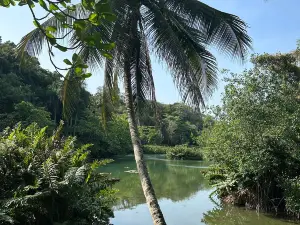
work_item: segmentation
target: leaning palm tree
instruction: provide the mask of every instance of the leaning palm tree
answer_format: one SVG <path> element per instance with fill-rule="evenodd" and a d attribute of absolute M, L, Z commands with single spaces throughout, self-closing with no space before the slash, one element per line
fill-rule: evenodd
<path fill-rule="evenodd" d="M 101 53 L 96 48 L 83 43 L 71 34 L 69 42 L 73 45 L 80 46 L 79 56 L 94 69 L 104 64 L 104 96 L 113 97 L 115 78 L 121 78 L 124 84 L 125 96 L 130 131 L 135 158 L 143 190 L 154 224 L 161 225 L 166 224 L 158 203 L 147 169 L 137 128 L 136 115 L 146 99 L 155 100 L 155 92 L 151 66 L 150 52 L 161 60 L 168 66 L 175 83 L 184 101 L 198 107 L 204 104 L 204 100 L 212 93 L 217 83 L 217 64 L 215 58 L 206 47 L 213 45 L 222 52 L 234 58 L 244 59 L 251 44 L 251 40 L 246 31 L 247 25 L 238 17 L 215 9 L 197 0 L 109 0 L 113 13 L 118 17 L 114 23 L 102 23 L 101 25 L 86 27 L 85 35 L 93 36 L 93 32 L 101 30 L 104 37 L 114 42 L 116 47 L 111 51 L 112 58 L 103 58 Z M 43 47 L 44 37 L 37 28 L 25 36 L 22 40 L 19 47 L 33 54 L 38 54 Z M 46 26 L 53 25 L 61 28 L 61 22 L 51 18 L 42 25 Z M 65 12 L 79 16 L 85 16 L 84 10 L 78 5 L 75 12 Z M 64 29 L 58 29 L 57 32 L 65 32 Z"/>

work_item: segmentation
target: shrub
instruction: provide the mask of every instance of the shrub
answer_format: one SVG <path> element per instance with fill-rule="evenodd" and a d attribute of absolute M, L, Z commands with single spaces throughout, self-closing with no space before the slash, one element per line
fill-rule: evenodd
<path fill-rule="evenodd" d="M 0 224 L 93 224 L 97 224 L 102 225 L 109 224 L 109 217 L 113 216 L 110 205 L 113 200 L 112 190 L 109 188 L 110 182 L 105 174 L 104 175 L 95 170 L 101 165 L 108 163 L 108 160 L 102 161 L 87 162 L 87 158 L 89 153 L 87 149 L 91 145 L 85 145 L 75 149 L 75 137 L 60 138 L 62 123 L 55 133 L 49 138 L 46 134 L 46 127 L 41 129 L 35 123 L 22 130 L 20 124 L 13 129 L 8 128 L 1 133 L 0 138 L 0 207 L 2 210 L 0 213 Z"/>
<path fill-rule="evenodd" d="M 198 160 L 202 160 L 203 158 L 203 156 L 199 149 L 199 148 L 194 147 L 190 147 L 186 145 L 177 145 L 175 146 L 170 148 L 166 153 L 167 158 L 170 159 L 183 159 Z"/>
<path fill-rule="evenodd" d="M 167 146 L 151 145 L 143 145 L 143 149 L 145 154 L 166 154 L 166 152 L 170 150 L 171 147 Z"/>
<path fill-rule="evenodd" d="M 166 154 L 166 157 L 169 159 L 185 159 L 202 160 L 203 158 L 203 156 L 199 148 L 194 147 L 190 147 L 186 145 L 167 146 L 149 145 L 145 145 L 143 146 L 144 150 L 144 153 L 147 154 Z"/>
<path fill-rule="evenodd" d="M 300 214 L 300 191 L 299 193 L 300 187 L 300 177 L 295 177 L 297 178 L 289 179 L 285 179 L 283 182 L 285 199 L 286 205 L 286 209 L 288 213 L 294 215 L 299 218 Z"/>

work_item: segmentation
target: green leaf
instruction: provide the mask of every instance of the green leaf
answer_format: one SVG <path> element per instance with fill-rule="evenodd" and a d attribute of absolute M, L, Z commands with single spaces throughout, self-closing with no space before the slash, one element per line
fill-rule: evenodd
<path fill-rule="evenodd" d="M 92 13 L 91 15 L 90 13 L 89 20 L 90 22 L 95 25 L 99 25 L 98 18 L 98 14 L 96 13 Z"/>
<path fill-rule="evenodd" d="M 76 10 L 76 6 L 74 5 L 70 6 L 67 6 L 67 9 L 70 11 L 75 11 Z"/>
<path fill-rule="evenodd" d="M 97 43 L 101 43 L 102 38 L 100 32 L 95 32 L 92 37 L 95 42 Z"/>
<path fill-rule="evenodd" d="M 81 39 L 82 33 L 82 29 L 78 28 L 75 28 L 75 31 L 78 38 Z"/>
<path fill-rule="evenodd" d="M 20 1 L 18 5 L 21 6 L 27 5 L 28 4 L 24 1 Z M 7 6 L 3 5 L 5 7 L 9 7 Z"/>
<path fill-rule="evenodd" d="M 45 30 L 50 32 L 54 32 L 58 30 L 57 29 L 55 26 L 47 26 Z"/>
<path fill-rule="evenodd" d="M 2 6 L 8 8 L 9 8 L 10 4 L 10 1 L 8 0 L 1 0 L 0 2 L 0 6 Z M 19 4 L 20 6 L 21 1 Z M 26 3 L 25 1 L 25 3 L 24 6 Z"/>
<path fill-rule="evenodd" d="M 27 4 L 31 7 L 29 8 L 34 8 L 35 6 L 34 2 L 30 1 L 32 0 L 27 0 Z"/>
<path fill-rule="evenodd" d="M 82 79 L 86 79 L 92 76 L 92 74 L 90 73 L 85 73 L 87 74 L 82 74 L 81 77 Z"/>
<path fill-rule="evenodd" d="M 113 22 L 117 20 L 117 16 L 115 14 L 111 13 L 103 13 L 103 18 L 111 22 Z"/>
<path fill-rule="evenodd" d="M 87 9 L 90 10 L 92 10 L 95 4 L 95 0 L 82 0 L 82 6 Z"/>
<path fill-rule="evenodd" d="M 65 8 L 67 8 L 67 7 L 66 3 L 62 1 L 62 2 L 59 3 Z"/>
<path fill-rule="evenodd" d="M 81 2 L 83 7 L 87 9 L 88 9 L 88 5 L 86 0 L 82 0 Z"/>
<path fill-rule="evenodd" d="M 15 1 L 13 0 L 9 0 L 10 4 L 14 6 L 16 5 Z"/>
<path fill-rule="evenodd" d="M 95 9 L 97 13 L 107 13 L 111 12 L 111 8 L 109 4 L 107 3 L 101 3 L 101 1 L 99 2 L 95 5 Z"/>
<path fill-rule="evenodd" d="M 51 39 L 55 39 L 55 38 L 51 33 L 47 32 L 46 31 L 46 36 Z"/>
<path fill-rule="evenodd" d="M 78 54 L 74 53 L 72 57 L 72 59 L 73 63 L 78 61 L 79 59 L 79 58 Z"/>
<path fill-rule="evenodd" d="M 89 67 L 85 64 L 80 64 L 76 65 L 76 67 L 77 67 L 85 69 Z"/>
<path fill-rule="evenodd" d="M 64 28 L 72 28 L 72 26 L 66 23 L 63 23 L 62 26 Z"/>
<path fill-rule="evenodd" d="M 95 46 L 95 41 L 93 40 L 88 40 L 87 43 L 89 46 Z"/>
<path fill-rule="evenodd" d="M 39 2 L 40 6 L 46 10 L 48 10 L 48 8 L 46 4 L 43 0 L 39 0 Z"/>
<path fill-rule="evenodd" d="M 112 55 L 106 52 L 102 51 L 101 50 L 101 54 L 105 57 L 109 59 L 112 59 Z"/>
<path fill-rule="evenodd" d="M 73 64 L 69 61 L 71 60 L 65 59 L 62 61 L 68 65 L 72 65 Z"/>
<path fill-rule="evenodd" d="M 59 21 L 64 22 L 65 22 L 66 18 L 63 14 L 59 13 L 54 13 L 54 15 Z"/>
<path fill-rule="evenodd" d="M 102 42 L 100 45 L 99 43 L 99 48 L 105 50 L 109 51 L 113 49 L 115 47 L 115 43 L 103 44 Z"/>
<path fill-rule="evenodd" d="M 88 36 L 84 38 L 84 41 L 90 46 L 94 46 L 95 44 L 95 40 L 93 36 Z"/>
<path fill-rule="evenodd" d="M 76 67 L 75 70 L 74 70 L 77 75 L 83 74 L 82 73 L 83 69 L 79 67 Z"/>
<path fill-rule="evenodd" d="M 54 46 L 56 47 L 56 48 L 63 52 L 65 52 L 69 49 L 65 47 L 58 44 Z"/>
<path fill-rule="evenodd" d="M 48 40 L 52 46 L 56 44 L 56 39 L 50 38 Z"/>
<path fill-rule="evenodd" d="M 49 6 L 49 10 L 51 11 L 55 11 L 59 9 L 60 8 L 56 5 L 52 3 L 50 3 Z"/>
<path fill-rule="evenodd" d="M 86 26 L 86 24 L 84 20 L 76 20 L 73 24 L 74 29 L 84 29 Z"/>
<path fill-rule="evenodd" d="M 33 23 L 38 29 L 40 26 L 39 22 L 35 20 L 34 19 Z"/>

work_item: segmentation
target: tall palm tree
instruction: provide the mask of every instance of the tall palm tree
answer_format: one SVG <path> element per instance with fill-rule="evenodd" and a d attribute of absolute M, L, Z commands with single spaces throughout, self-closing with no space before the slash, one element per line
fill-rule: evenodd
<path fill-rule="evenodd" d="M 128 119 L 136 163 L 144 193 L 154 224 L 159 225 L 166 224 L 158 203 L 146 166 L 138 133 L 135 113 L 140 109 L 143 102 L 147 99 L 155 100 L 155 92 L 151 66 L 150 52 L 166 63 L 177 87 L 182 96 L 183 100 L 197 106 L 204 104 L 205 97 L 211 94 L 217 83 L 217 65 L 215 57 L 206 49 L 210 45 L 214 45 L 222 52 L 234 58 L 245 59 L 248 50 L 251 46 L 251 40 L 246 31 L 247 25 L 238 17 L 215 9 L 197 0 L 110 0 L 111 8 L 118 18 L 114 23 L 104 23 L 98 26 L 86 27 L 86 35 L 92 35 L 93 31 L 101 29 L 104 37 L 115 42 L 115 48 L 111 51 L 112 59 L 104 59 L 96 48 L 83 44 L 74 35 L 69 39 L 73 45 L 80 44 L 80 56 L 93 68 L 100 67 L 105 60 L 104 89 L 108 96 L 113 92 L 116 74 L 123 80 Z M 19 47 L 25 49 L 31 53 L 38 54 L 43 47 L 44 37 L 37 29 L 24 36 Z M 51 25 L 60 26 L 60 22 L 52 18 L 45 22 L 44 26 Z M 79 5 L 74 13 L 77 15 L 84 15 L 84 11 Z M 64 30 L 59 28 L 57 32 L 61 32 Z"/>

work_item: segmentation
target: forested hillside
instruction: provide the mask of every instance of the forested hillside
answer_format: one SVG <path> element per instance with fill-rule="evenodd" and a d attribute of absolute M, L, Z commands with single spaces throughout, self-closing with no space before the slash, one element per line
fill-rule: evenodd
<path fill-rule="evenodd" d="M 37 59 L 27 55 L 20 61 L 15 51 L 15 44 L 11 42 L 5 42 L 0 45 L 0 131 L 9 126 L 13 127 L 20 121 L 25 127 L 35 121 L 41 127 L 48 126 L 48 132 L 51 133 L 61 120 L 64 120 L 64 128 L 63 132 L 65 136 L 71 135 L 76 136 L 79 142 L 84 144 L 89 143 L 93 143 L 92 152 L 92 157 L 106 157 L 121 154 L 132 153 L 132 149 L 131 144 L 126 116 L 126 111 L 123 97 L 120 93 L 119 100 L 116 104 L 113 111 L 112 117 L 104 129 L 104 121 L 102 121 L 101 110 L 102 104 L 101 99 L 102 91 L 101 87 L 96 94 L 89 93 L 85 88 L 84 82 L 80 89 L 80 98 L 76 99 L 72 115 L 67 119 L 63 118 L 61 97 L 63 88 L 63 82 L 59 74 L 41 68 Z M 154 106 L 151 102 L 144 102 L 143 107 L 138 115 L 139 129 L 143 144 L 167 145 L 171 146 L 183 144 L 193 145 L 195 136 L 199 135 L 203 125 L 203 119 L 201 113 L 194 110 L 186 105 L 179 103 L 169 105 L 158 103 Z"/>

